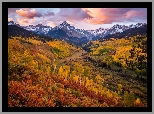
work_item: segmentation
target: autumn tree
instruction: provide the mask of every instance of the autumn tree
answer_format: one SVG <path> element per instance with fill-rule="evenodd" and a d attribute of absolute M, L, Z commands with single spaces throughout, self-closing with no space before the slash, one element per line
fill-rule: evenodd
<path fill-rule="evenodd" d="M 80 64 L 76 62 L 75 64 L 74 62 L 74 70 L 75 70 L 77 75 L 79 75 L 79 81 L 81 85 L 81 78 L 82 80 L 81 76 L 84 72 L 84 66 L 83 68 L 82 64 Z"/>
<path fill-rule="evenodd" d="M 132 106 L 133 105 L 135 100 L 134 93 L 131 91 L 129 94 L 128 91 L 124 91 L 124 98 L 123 102 L 125 106 Z"/>
<path fill-rule="evenodd" d="M 118 94 L 121 94 L 122 92 L 122 85 L 120 84 L 118 84 Z M 127 93 L 126 92 L 126 94 L 127 94 Z"/>

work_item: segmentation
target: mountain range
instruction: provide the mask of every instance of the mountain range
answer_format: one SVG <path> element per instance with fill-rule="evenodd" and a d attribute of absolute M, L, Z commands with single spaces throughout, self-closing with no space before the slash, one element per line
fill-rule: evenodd
<path fill-rule="evenodd" d="M 119 25 L 117 24 L 110 28 L 99 28 L 95 30 L 87 30 L 75 28 L 76 27 L 72 26 L 65 21 L 59 25 L 54 27 L 54 28 L 40 24 L 36 25 L 20 26 L 20 25 L 15 23 L 12 21 L 8 22 L 8 24 L 9 29 L 12 25 L 16 25 L 19 28 L 24 29 L 24 30 L 32 32 L 32 33 L 45 36 L 49 38 L 51 37 L 54 38 L 63 39 L 70 43 L 72 43 L 76 45 L 81 45 L 86 43 L 89 41 L 104 38 L 108 38 L 112 37 L 121 38 L 127 36 L 129 36 L 139 34 L 146 34 L 147 30 L 147 24 L 145 23 L 138 23 L 135 25 L 132 24 L 128 26 L 124 25 Z M 19 32 L 21 31 L 19 30 L 18 30 Z"/>

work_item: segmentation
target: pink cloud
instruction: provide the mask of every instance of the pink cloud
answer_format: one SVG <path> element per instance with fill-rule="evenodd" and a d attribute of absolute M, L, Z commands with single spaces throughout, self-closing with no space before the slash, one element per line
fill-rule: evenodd
<path fill-rule="evenodd" d="M 60 8 L 60 10 L 56 10 L 33 8 L 8 8 L 8 21 L 11 20 L 12 20 L 22 25 L 27 25 L 31 24 L 35 25 L 42 22 L 42 24 L 51 26 L 53 27 L 60 24 L 64 21 L 67 21 L 70 25 L 75 26 L 80 26 L 81 28 L 85 28 L 91 29 L 92 25 L 97 26 L 102 26 L 102 24 L 111 24 L 121 22 L 130 22 L 128 23 L 135 22 L 145 22 L 147 19 L 147 9 L 145 8 Z"/>
<path fill-rule="evenodd" d="M 68 23 L 72 26 L 79 26 L 77 27 L 81 26 L 75 22 L 77 21 L 74 22 L 67 20 L 67 24 Z M 62 22 L 62 21 L 61 20 L 61 22 Z"/>
<path fill-rule="evenodd" d="M 74 24 L 79 27 L 81 26 L 78 24 Z"/>
<path fill-rule="evenodd" d="M 16 10 L 16 13 L 21 16 L 25 18 L 31 18 L 31 19 L 35 17 L 41 17 L 42 15 L 42 14 L 38 12 L 34 9 L 29 10 L 27 9 L 22 10 L 24 9 L 19 9 L 21 10 Z"/>
<path fill-rule="evenodd" d="M 88 23 L 96 25 L 99 24 L 112 24 L 114 22 L 123 22 L 124 20 L 126 21 L 132 19 L 131 21 L 135 21 L 133 19 L 141 17 L 145 17 L 145 14 L 143 14 L 143 11 L 139 9 L 135 8 L 137 9 L 127 8 L 83 8 L 81 9 L 92 17 L 93 18 L 87 18 L 82 21 L 84 21 Z"/>
<path fill-rule="evenodd" d="M 15 13 L 17 9 L 18 10 L 21 8 L 19 8 L 8 8 L 8 13 Z"/>
<path fill-rule="evenodd" d="M 36 22 L 36 19 L 35 18 L 31 19 L 29 19 L 17 18 L 18 23 L 22 26 L 26 26 L 32 24 Z"/>
<path fill-rule="evenodd" d="M 71 25 L 75 24 L 74 23 L 70 21 L 67 20 L 67 24 L 68 23 Z"/>
<path fill-rule="evenodd" d="M 32 8 L 22 8 L 22 10 L 27 11 L 31 9 Z"/>
<path fill-rule="evenodd" d="M 108 20 L 103 19 L 99 18 L 90 18 L 88 19 L 88 18 L 83 20 L 86 22 L 92 24 L 96 24 L 97 26 L 97 24 L 110 23 L 110 21 Z"/>
<path fill-rule="evenodd" d="M 126 12 L 125 16 L 126 14 L 125 18 L 128 19 L 132 19 L 136 17 L 142 17 L 142 12 L 140 12 L 133 10 L 131 10 L 127 12 Z"/>
<path fill-rule="evenodd" d="M 8 18 L 8 22 L 13 20 L 12 19 L 12 18 Z"/>
<path fill-rule="evenodd" d="M 86 18 L 91 17 L 90 15 L 85 12 L 80 8 L 61 8 L 59 13 L 57 14 L 63 18 L 65 18 L 69 20 L 82 20 Z"/>
<path fill-rule="evenodd" d="M 111 14 L 123 14 L 129 11 L 131 8 L 102 8 L 103 11 Z"/>
<path fill-rule="evenodd" d="M 92 18 L 87 18 L 83 20 L 86 22 L 92 24 L 104 24 L 111 23 L 111 19 L 109 17 L 111 16 L 106 15 L 106 14 L 103 9 L 104 8 L 82 8 L 82 10 L 86 12 L 90 15 L 91 15 Z"/>
<path fill-rule="evenodd" d="M 88 14 L 93 18 L 102 17 L 104 16 L 105 17 L 104 13 L 103 12 L 102 8 L 82 8 L 82 10 Z"/>
<path fill-rule="evenodd" d="M 53 22 L 49 21 L 46 23 L 48 26 L 54 27 L 57 25 Z"/>
<path fill-rule="evenodd" d="M 18 21 L 20 25 L 27 25 L 28 24 L 28 20 L 27 19 L 17 18 L 17 22 Z"/>

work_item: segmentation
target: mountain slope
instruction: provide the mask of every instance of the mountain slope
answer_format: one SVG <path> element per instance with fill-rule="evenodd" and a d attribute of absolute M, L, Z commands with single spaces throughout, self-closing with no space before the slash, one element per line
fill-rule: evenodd
<path fill-rule="evenodd" d="M 56 30 L 50 30 L 47 35 L 52 37 L 57 38 L 61 40 L 63 39 L 69 43 L 74 44 L 78 46 L 82 46 L 80 45 L 87 43 L 89 40 L 85 37 L 83 37 L 81 38 L 68 36 L 64 30 L 60 29 Z"/>
<path fill-rule="evenodd" d="M 147 25 L 143 25 L 143 26 L 136 28 L 138 27 L 127 29 L 129 30 L 125 30 L 124 32 L 113 34 L 108 35 L 103 38 L 121 38 L 134 36 L 139 34 L 142 35 L 146 35 L 147 33 Z"/>
<path fill-rule="evenodd" d="M 15 37 L 8 40 L 8 106 L 11 107 L 16 107 L 14 106 L 21 107 L 119 107 L 132 106 L 139 107 L 137 106 L 146 107 L 139 99 L 134 98 L 132 93 L 125 93 L 124 99 L 115 91 L 113 91 L 102 85 L 103 78 L 98 74 L 94 79 L 91 75 L 91 68 L 76 61 L 72 61 L 68 60 L 68 57 L 77 57 L 76 53 L 81 53 L 77 56 L 80 57 L 82 53 L 82 50 L 69 44 L 64 41 L 55 40 L 53 41 L 46 41 L 45 43 L 35 38 L 25 38 Z M 66 60 L 63 62 L 59 62 L 63 59 Z M 125 99 L 129 97 L 131 99 Z M 121 88 L 117 90 L 120 91 Z"/>
<path fill-rule="evenodd" d="M 49 31 L 50 30 L 53 28 L 49 26 L 45 26 L 41 24 L 39 24 L 35 26 L 31 25 L 23 27 L 25 29 L 29 31 L 32 31 L 39 34 L 45 34 L 46 35 Z"/>
<path fill-rule="evenodd" d="M 45 36 L 47 36 L 54 37 L 59 39 L 63 39 L 68 42 L 76 45 L 80 46 L 87 43 L 88 41 L 95 40 L 103 38 L 111 38 L 109 37 L 121 38 L 127 36 L 131 36 L 136 35 L 141 33 L 145 33 L 146 35 L 146 31 L 147 25 L 144 23 L 138 23 L 135 25 L 126 26 L 124 25 L 119 25 L 117 24 L 110 28 L 105 28 L 107 29 L 101 28 L 94 30 L 87 30 L 75 28 L 76 27 L 72 26 L 65 21 L 59 25 L 54 27 L 54 28 L 40 24 L 33 26 L 35 25 L 31 25 L 23 27 L 11 21 L 9 23 L 8 21 L 8 26 L 12 25 L 16 25 L 25 29 L 26 30 L 31 31 L 38 34 Z"/>
<path fill-rule="evenodd" d="M 43 38 L 47 40 L 51 40 L 54 38 L 45 35 L 41 35 L 37 34 L 34 32 L 25 30 L 25 29 L 20 26 L 14 25 L 8 25 L 8 38 L 16 36 L 19 37 L 20 36 L 26 38 L 30 37 L 34 37 Z"/>
<path fill-rule="evenodd" d="M 111 90 L 115 90 L 115 87 L 117 83 L 121 84 L 124 91 L 132 91 L 132 92 L 146 103 L 147 101 L 147 36 L 145 35 L 137 35 L 135 36 L 117 39 L 116 38 L 112 38 L 105 40 L 98 40 L 89 42 L 82 48 L 89 52 L 88 60 L 92 62 L 93 62 L 93 64 L 102 68 L 106 71 L 107 76 L 101 76 L 104 78 L 107 78 L 105 82 L 103 84 L 104 86 L 108 85 L 108 86 Z M 108 76 L 110 74 L 111 77 Z"/>

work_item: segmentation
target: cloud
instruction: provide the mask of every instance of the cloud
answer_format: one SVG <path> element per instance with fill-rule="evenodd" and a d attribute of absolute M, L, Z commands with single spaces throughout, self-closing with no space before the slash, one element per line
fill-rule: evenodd
<path fill-rule="evenodd" d="M 66 21 L 71 25 L 76 27 L 77 26 L 81 28 L 85 28 L 90 29 L 102 26 L 104 26 L 116 23 L 127 23 L 142 22 L 146 22 L 147 20 L 147 9 L 145 8 L 55 8 L 57 9 L 51 8 L 8 8 L 8 21 L 11 20 L 22 25 L 27 25 L 31 24 L 35 25 L 41 23 L 45 25 L 52 26 L 52 27 L 56 26 L 60 24 L 64 21 Z"/>
<path fill-rule="evenodd" d="M 31 19 L 35 17 L 41 17 L 42 15 L 42 14 L 38 12 L 34 9 L 32 9 L 30 10 L 26 8 L 27 9 L 24 9 L 16 10 L 16 13 L 22 17 L 29 19 Z"/>
<path fill-rule="evenodd" d="M 82 10 L 86 12 L 90 15 L 91 15 L 92 18 L 87 18 L 83 20 L 86 22 L 92 24 L 97 24 L 95 25 L 99 24 L 102 24 L 107 23 L 105 24 L 110 23 L 111 23 L 111 22 L 110 18 L 107 17 L 110 17 L 106 15 L 105 11 L 101 8 L 83 8 Z"/>
<path fill-rule="evenodd" d="M 36 18 L 30 19 L 17 18 L 18 23 L 22 26 L 26 26 L 32 24 L 36 22 Z"/>
<path fill-rule="evenodd" d="M 12 18 L 8 18 L 8 22 L 13 20 L 12 19 Z"/>
<path fill-rule="evenodd" d="M 27 25 L 28 24 L 28 20 L 27 19 L 17 18 L 17 22 L 18 21 L 20 25 L 25 25 L 26 24 Z"/>
<path fill-rule="evenodd" d="M 44 15 L 47 16 L 54 16 L 55 15 L 54 12 L 49 11 Z"/>
<path fill-rule="evenodd" d="M 96 25 L 94 24 L 98 25 L 96 24 L 101 24 L 105 23 L 106 24 L 111 22 L 108 20 L 103 19 L 99 18 L 88 18 L 83 20 L 88 23 Z"/>
<path fill-rule="evenodd" d="M 8 8 L 8 13 L 15 13 L 17 9 L 18 10 L 21 8 L 19 8 Z"/>
<path fill-rule="evenodd" d="M 103 12 L 102 8 L 83 8 L 81 9 L 92 17 L 93 18 L 106 16 L 105 15 Z"/>
<path fill-rule="evenodd" d="M 141 11 L 131 10 L 125 13 L 125 19 L 127 20 L 134 21 L 139 20 L 146 19 L 146 14 L 143 14 L 146 12 Z"/>
<path fill-rule="evenodd" d="M 102 8 L 103 11 L 110 14 L 124 14 L 130 10 L 132 8 Z"/>
<path fill-rule="evenodd" d="M 69 23 L 71 25 L 75 24 L 74 23 L 68 20 L 67 19 L 67 23 Z"/>
<path fill-rule="evenodd" d="M 72 22 L 73 21 L 66 20 L 68 24 L 70 24 L 72 26 L 76 26 L 80 27 L 80 26 L 79 23 L 78 25 L 76 21 Z M 61 22 L 62 24 L 62 21 Z"/>
<path fill-rule="evenodd" d="M 81 26 L 78 24 L 74 24 L 79 27 Z"/>
<path fill-rule="evenodd" d="M 55 27 L 56 25 L 54 22 L 48 21 L 46 23 L 48 26 Z"/>
<path fill-rule="evenodd" d="M 143 16 L 145 20 L 146 19 L 145 15 L 146 13 L 144 12 L 145 10 L 146 9 L 142 9 L 142 10 L 138 8 L 134 9 L 136 8 L 82 8 L 83 11 L 87 13 L 87 14 L 91 16 L 91 18 L 87 18 L 82 21 L 84 21 L 88 23 L 96 25 L 99 24 L 112 24 L 114 22 L 118 22 L 129 21 L 127 20 L 131 21 L 134 21 L 135 19 L 137 20 L 142 17 L 143 19 Z"/>
<path fill-rule="evenodd" d="M 91 17 L 90 15 L 85 12 L 80 8 L 61 8 L 58 14 L 60 16 L 63 18 L 70 20 L 82 20 L 86 18 Z"/>
<path fill-rule="evenodd" d="M 27 11 L 31 9 L 32 8 L 22 8 L 22 10 Z"/>
<path fill-rule="evenodd" d="M 90 16 L 86 13 L 84 11 L 83 12 L 81 8 L 59 8 L 59 11 L 54 14 L 56 15 L 52 16 L 48 16 L 44 17 L 44 20 L 49 21 L 53 20 L 51 21 L 54 22 L 55 25 L 58 25 L 65 21 L 67 21 L 69 24 L 69 21 L 72 26 L 74 24 L 72 23 L 80 22 L 84 19 L 90 17 L 92 16 Z"/>

